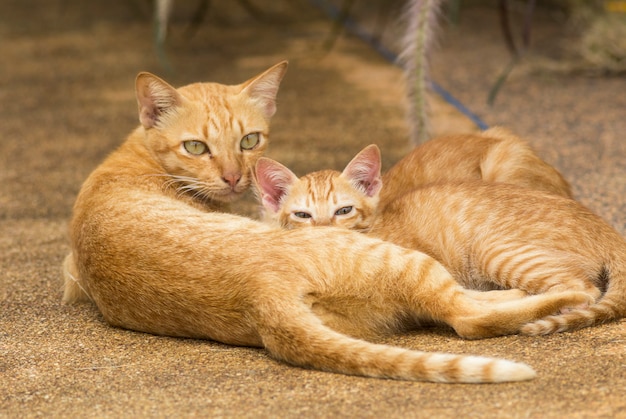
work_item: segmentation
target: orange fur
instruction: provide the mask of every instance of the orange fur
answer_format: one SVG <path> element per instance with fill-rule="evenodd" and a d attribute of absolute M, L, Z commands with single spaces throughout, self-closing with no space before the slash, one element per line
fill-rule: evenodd
<path fill-rule="evenodd" d="M 398 162 L 383 175 L 383 182 L 385 186 L 380 195 L 381 209 L 396 198 L 418 187 L 431 183 L 451 181 L 461 181 L 473 179 L 514 184 L 532 189 L 545 191 L 572 198 L 571 187 L 558 171 L 538 157 L 528 144 L 505 128 L 495 127 L 477 134 L 463 134 L 443 136 L 428 141 L 416 147 L 406 156 Z"/>
<path fill-rule="evenodd" d="M 380 155 L 376 146 L 369 146 L 356 156 L 342 173 L 330 170 L 311 173 L 299 179 L 293 175 L 282 175 L 292 181 L 278 191 L 280 204 L 273 208 L 266 206 L 266 218 L 274 220 L 283 228 L 326 225 L 367 232 L 371 236 L 426 253 L 442 263 L 458 282 L 467 287 L 480 290 L 519 288 L 531 294 L 576 290 L 588 294 L 595 304 L 542 320 L 524 327 L 524 334 L 542 334 L 575 329 L 621 318 L 626 315 L 626 241 L 606 223 L 574 200 L 556 194 L 514 185 L 473 180 L 472 174 L 467 181 L 431 183 L 413 190 L 387 203 L 383 209 L 377 208 L 378 195 L 365 193 L 358 182 L 378 185 L 380 181 Z M 256 181 L 260 188 L 272 193 L 270 182 L 259 184 L 259 179 L 268 178 L 259 172 L 272 165 L 263 157 L 257 166 Z M 356 167 L 369 167 L 370 178 L 360 178 L 357 183 L 350 175 Z M 533 174 L 530 184 L 551 184 L 537 181 Z M 289 171 L 276 163 L 275 170 Z M 351 209 L 338 214 L 340 207 Z M 413 161 L 421 160 L 413 153 Z M 408 171 L 405 161 L 402 170 Z M 522 171 L 538 173 L 532 169 Z M 503 167 L 498 172 L 508 172 Z"/>
<path fill-rule="evenodd" d="M 399 332 L 417 326 L 419 318 L 450 324 L 462 337 L 477 338 L 515 333 L 526 323 L 588 300 L 586 295 L 574 292 L 519 298 L 519 292 L 499 291 L 482 295 L 462 288 L 439 263 L 426 255 L 343 229 L 279 230 L 249 219 L 223 212 L 223 206 L 240 195 L 249 183 L 251 169 L 268 144 L 269 120 L 275 109 L 274 98 L 287 64 L 282 62 L 242 85 L 196 84 L 176 89 L 151 74 L 139 74 L 136 85 L 141 126 L 87 178 L 77 198 L 70 226 L 71 253 L 64 263 L 67 302 L 86 296 L 94 302 L 109 325 L 156 334 L 211 339 L 228 344 L 264 347 L 274 357 L 294 365 L 356 375 L 445 382 L 491 382 L 527 380 L 536 374 L 528 366 L 498 359 L 420 352 L 366 342 L 364 338 Z"/>

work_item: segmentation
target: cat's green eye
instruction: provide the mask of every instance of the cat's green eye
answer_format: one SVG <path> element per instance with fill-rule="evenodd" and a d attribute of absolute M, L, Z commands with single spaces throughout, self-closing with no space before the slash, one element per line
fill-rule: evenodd
<path fill-rule="evenodd" d="M 294 216 L 298 218 L 307 219 L 311 218 L 311 214 L 310 214 L 306 212 L 293 212 Z"/>
<path fill-rule="evenodd" d="M 242 138 L 240 142 L 240 146 L 242 150 L 250 150 L 257 146 L 259 144 L 260 138 L 260 134 L 258 133 L 251 133 L 246 135 Z"/>
<path fill-rule="evenodd" d="M 200 155 L 208 152 L 209 150 L 207 145 L 203 142 L 195 140 L 188 140 L 183 142 L 183 146 L 186 151 L 193 155 Z"/>
<path fill-rule="evenodd" d="M 344 215 L 349 213 L 353 210 L 353 206 L 347 206 L 339 209 L 335 212 L 335 215 Z"/>

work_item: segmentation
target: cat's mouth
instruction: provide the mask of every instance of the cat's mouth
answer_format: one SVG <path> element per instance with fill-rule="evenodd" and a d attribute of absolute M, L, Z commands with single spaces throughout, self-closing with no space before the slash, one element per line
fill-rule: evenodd
<path fill-rule="evenodd" d="M 240 198 L 249 187 L 249 182 L 240 182 L 234 186 L 226 185 L 220 186 L 199 181 L 198 179 L 184 176 L 177 175 L 171 177 L 166 183 L 166 187 L 172 187 L 176 190 L 178 194 L 190 196 L 195 200 L 207 203 L 212 201 L 216 202 L 229 203 Z"/>

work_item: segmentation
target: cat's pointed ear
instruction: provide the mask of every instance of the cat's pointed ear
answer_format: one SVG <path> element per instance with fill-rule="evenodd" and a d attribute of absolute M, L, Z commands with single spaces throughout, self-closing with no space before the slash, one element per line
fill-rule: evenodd
<path fill-rule="evenodd" d="M 280 83 L 286 72 L 288 64 L 288 61 L 282 61 L 260 74 L 247 81 L 242 84 L 242 92 L 246 94 L 257 103 L 258 103 L 266 119 L 272 118 L 276 111 L 276 98 Z"/>
<path fill-rule="evenodd" d="M 290 186 L 299 178 L 289 169 L 281 164 L 269 158 L 261 157 L 256 163 L 254 175 L 254 182 L 256 186 L 260 201 L 265 208 L 275 213 L 279 211 L 281 202 L 288 191 Z"/>
<path fill-rule="evenodd" d="M 358 189 L 363 191 L 367 196 L 371 197 L 377 194 L 382 187 L 381 164 L 381 157 L 379 148 L 373 144 L 366 147 L 354 157 L 342 172 L 342 176 L 348 179 L 348 181 Z"/>
<path fill-rule="evenodd" d="M 154 127 L 159 121 L 162 116 L 167 113 L 180 104 L 182 99 L 176 89 L 158 77 L 148 72 L 142 72 L 137 75 L 135 86 L 136 86 L 136 95 L 139 111 L 139 119 L 141 124 L 147 129 Z"/>

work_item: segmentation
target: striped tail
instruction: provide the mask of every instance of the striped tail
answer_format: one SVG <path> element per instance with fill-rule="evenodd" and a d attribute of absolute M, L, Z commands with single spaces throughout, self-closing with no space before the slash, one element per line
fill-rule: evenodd
<path fill-rule="evenodd" d="M 546 317 L 540 320 L 526 324 L 521 329 L 522 334 L 535 336 L 575 330 L 605 323 L 617 320 L 626 316 L 626 274 L 612 276 L 606 293 L 598 302 L 585 309 L 574 309 L 566 313 Z"/>
<path fill-rule="evenodd" d="M 341 334 L 325 326 L 314 314 L 307 310 L 297 310 L 297 314 L 278 316 L 276 312 L 272 312 L 272 325 L 259 325 L 259 330 L 265 347 L 275 358 L 296 366 L 316 369 L 342 374 L 415 381 L 424 381 L 444 383 L 494 383 L 530 380 L 536 376 L 535 370 L 524 364 L 493 358 L 416 351 L 385 345 L 375 344 Z"/>

